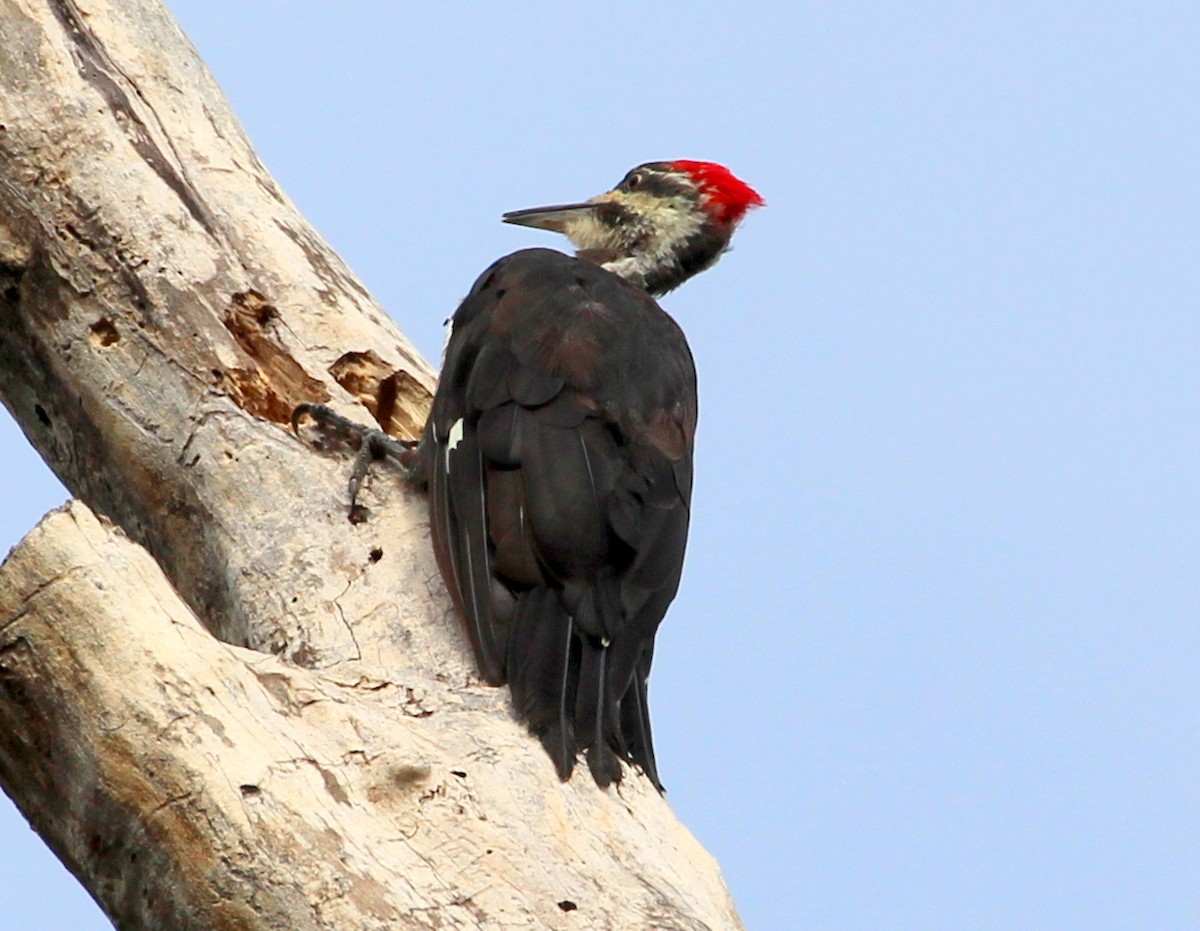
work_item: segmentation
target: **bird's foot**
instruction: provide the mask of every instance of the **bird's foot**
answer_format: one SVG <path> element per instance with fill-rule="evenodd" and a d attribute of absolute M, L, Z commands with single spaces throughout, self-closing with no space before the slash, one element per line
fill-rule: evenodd
<path fill-rule="evenodd" d="M 293 431 L 297 432 L 302 419 L 307 416 L 320 428 L 358 448 L 348 483 L 350 506 L 350 519 L 357 523 L 365 519 L 365 511 L 357 502 L 359 491 L 373 461 L 389 458 L 397 462 L 406 473 L 411 475 L 416 467 L 418 440 L 397 440 L 378 428 L 355 422 L 319 403 L 302 403 L 293 410 L 291 420 Z"/>

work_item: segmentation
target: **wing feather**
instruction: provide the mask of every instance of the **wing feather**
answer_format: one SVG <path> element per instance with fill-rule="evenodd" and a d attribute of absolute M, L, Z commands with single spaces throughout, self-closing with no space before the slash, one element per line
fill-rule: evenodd
<path fill-rule="evenodd" d="M 503 259 L 483 274 L 455 315 L 426 439 L 433 451 L 428 460 L 431 524 L 438 560 L 487 682 L 509 682 L 516 712 L 542 742 L 562 779 L 569 778 L 578 754 L 585 751 L 592 775 L 602 787 L 621 779 L 620 759 L 637 764 L 659 788 L 646 693 L 655 633 L 679 585 L 689 518 L 696 404 L 694 367 L 684 337 L 672 320 L 643 292 L 597 266 L 547 250 L 525 250 Z"/>

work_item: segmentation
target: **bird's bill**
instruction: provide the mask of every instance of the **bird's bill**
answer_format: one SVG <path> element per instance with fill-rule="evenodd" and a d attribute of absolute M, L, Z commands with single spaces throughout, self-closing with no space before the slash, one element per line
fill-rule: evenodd
<path fill-rule="evenodd" d="M 589 202 L 575 204 L 538 207 L 506 212 L 502 217 L 503 222 L 560 233 L 566 233 L 566 225 L 594 214 L 598 204 Z"/>

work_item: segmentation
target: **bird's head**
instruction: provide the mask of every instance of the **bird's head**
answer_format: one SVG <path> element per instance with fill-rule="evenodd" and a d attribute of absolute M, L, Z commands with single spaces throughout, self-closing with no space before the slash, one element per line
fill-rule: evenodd
<path fill-rule="evenodd" d="M 709 162 L 680 160 L 646 163 L 630 171 L 616 187 L 585 202 L 513 211 L 502 216 L 505 222 L 563 233 L 570 239 L 581 257 L 600 265 L 658 295 L 670 291 L 691 276 L 711 266 L 728 247 L 733 232 L 748 210 L 765 204 L 760 195 L 721 165 Z"/>

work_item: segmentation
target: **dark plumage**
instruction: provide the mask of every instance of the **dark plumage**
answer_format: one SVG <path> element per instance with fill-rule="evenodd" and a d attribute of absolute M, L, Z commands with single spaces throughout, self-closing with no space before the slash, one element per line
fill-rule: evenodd
<path fill-rule="evenodd" d="M 429 485 L 433 537 L 440 567 L 462 614 L 483 676 L 493 684 L 509 683 L 517 710 L 545 745 L 563 779 L 569 777 L 578 750 L 588 749 L 589 766 L 602 786 L 621 778 L 614 752 L 640 765 L 658 785 L 646 701 L 646 684 L 656 629 L 679 585 L 688 525 L 697 380 L 683 332 L 645 291 L 594 264 L 545 249 L 528 249 L 501 259 L 481 276 L 455 315 L 438 392 L 420 450 Z"/>
<path fill-rule="evenodd" d="M 589 768 L 600 787 L 621 780 L 621 760 L 638 765 L 661 791 L 648 718 L 647 686 L 657 630 L 679 586 L 688 531 L 697 409 L 696 375 L 685 335 L 653 299 L 718 261 L 746 210 L 764 203 L 759 195 L 721 166 L 703 161 L 650 162 L 629 172 L 615 189 L 583 203 L 523 210 L 504 215 L 512 223 L 565 233 L 579 250 L 575 258 L 547 249 L 526 249 L 500 259 L 482 274 L 454 315 L 432 410 L 418 448 L 353 424 L 321 405 L 300 405 L 292 422 L 307 414 L 329 428 L 364 441 L 350 484 L 352 500 L 371 456 L 390 455 L 406 463 L 428 485 L 432 536 L 439 567 L 468 634 L 482 675 L 491 685 L 509 684 L 516 712 L 544 744 L 562 780 L 569 779 L 579 753 L 586 751 Z"/>
<path fill-rule="evenodd" d="M 698 393 L 693 360 L 683 333 L 647 292 L 662 293 L 716 261 L 746 210 L 762 199 L 718 165 L 691 163 L 650 163 L 630 172 L 615 190 L 583 204 L 521 211 L 505 216 L 511 222 L 564 232 L 580 249 L 580 258 L 545 249 L 525 249 L 501 259 L 482 274 L 453 317 L 438 389 L 417 457 L 429 485 L 432 535 L 440 568 L 465 624 L 483 677 L 492 684 L 509 684 L 517 713 L 540 739 L 565 781 L 582 750 L 599 786 L 621 779 L 620 759 L 639 765 L 660 790 L 649 721 L 647 686 L 657 629 L 680 584 L 689 519 Z"/>

